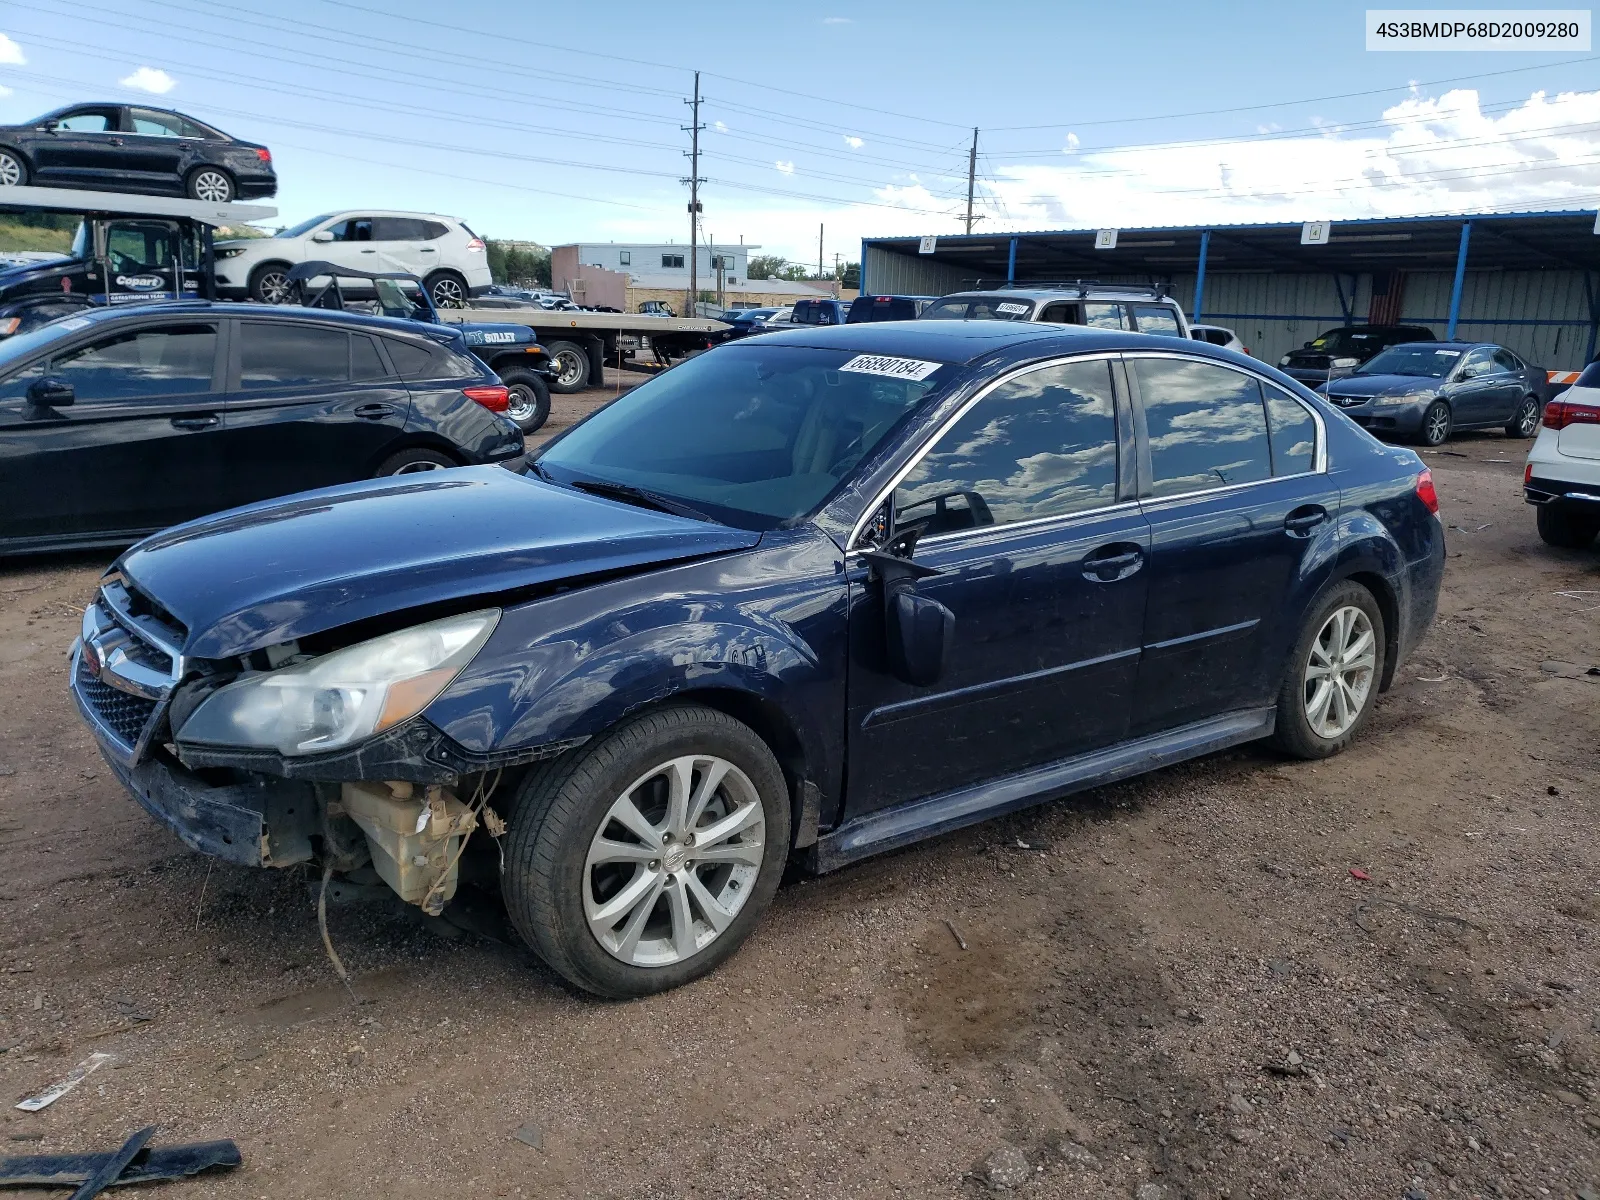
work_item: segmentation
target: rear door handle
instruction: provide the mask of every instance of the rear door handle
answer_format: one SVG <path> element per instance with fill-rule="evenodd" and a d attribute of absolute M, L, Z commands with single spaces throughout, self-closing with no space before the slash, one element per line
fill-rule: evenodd
<path fill-rule="evenodd" d="M 1309 504 L 1293 509 L 1285 518 L 1284 525 L 1286 532 L 1293 536 L 1303 537 L 1309 535 L 1314 528 L 1328 519 L 1327 509 L 1319 505 Z"/>
<path fill-rule="evenodd" d="M 421 253 L 436 253 L 436 249 L 431 247 L 421 247 L 420 250 Z"/>
<path fill-rule="evenodd" d="M 175 417 L 171 419 L 171 424 L 174 428 L 183 429 L 201 429 L 216 426 L 220 420 L 219 416 L 214 413 L 189 417 Z"/>
<path fill-rule="evenodd" d="M 1130 543 L 1112 543 L 1096 549 L 1082 560 L 1082 572 L 1085 578 L 1092 582 L 1112 582 L 1127 578 L 1138 571 L 1143 563 L 1144 553 L 1141 548 Z"/>
<path fill-rule="evenodd" d="M 366 249 L 362 249 L 360 252 L 364 254 L 375 254 L 377 250 L 368 248 Z"/>
<path fill-rule="evenodd" d="M 356 416 L 368 419 L 381 419 L 391 415 L 396 411 L 393 406 L 382 403 L 370 403 L 358 406 L 354 411 Z"/>

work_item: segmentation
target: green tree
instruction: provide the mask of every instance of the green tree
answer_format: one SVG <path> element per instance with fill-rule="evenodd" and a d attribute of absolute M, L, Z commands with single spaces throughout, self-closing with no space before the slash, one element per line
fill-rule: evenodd
<path fill-rule="evenodd" d="M 762 255 L 749 258 L 746 272 L 747 278 L 755 280 L 764 280 L 776 277 L 782 277 L 779 273 L 785 268 L 785 261 L 781 256 L 769 255 Z"/>
<path fill-rule="evenodd" d="M 487 240 L 486 245 L 488 263 L 493 281 L 515 286 L 550 287 L 552 280 L 549 249 L 497 240 Z"/>
<path fill-rule="evenodd" d="M 839 280 L 842 287 L 849 289 L 859 289 L 860 283 L 860 262 L 847 262 L 835 269 L 834 277 Z"/>

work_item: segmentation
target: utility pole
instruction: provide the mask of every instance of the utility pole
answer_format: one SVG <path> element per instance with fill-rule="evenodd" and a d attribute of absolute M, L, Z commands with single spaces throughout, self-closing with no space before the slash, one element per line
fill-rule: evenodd
<path fill-rule="evenodd" d="M 819 223 L 819 249 L 818 254 L 817 277 L 820 280 L 823 276 L 824 250 L 824 224 Z"/>
<path fill-rule="evenodd" d="M 694 94 L 692 99 L 684 102 L 692 106 L 692 124 L 685 130 L 691 133 L 691 151 L 687 153 L 691 160 L 691 176 L 680 181 L 690 186 L 690 199 L 688 205 L 690 224 L 690 240 L 689 261 L 690 277 L 688 294 L 687 315 L 696 316 L 698 299 L 697 264 L 698 226 L 701 207 L 698 197 L 698 185 L 706 181 L 699 176 L 699 159 L 698 134 L 705 128 L 698 119 L 701 101 L 700 88 L 700 71 L 695 71 L 694 76 Z"/>
<path fill-rule="evenodd" d="M 973 131 L 973 138 L 969 156 L 968 186 L 965 225 L 965 232 L 970 235 L 974 221 L 973 207 L 974 202 L 976 156 L 979 130 L 975 127 Z"/>

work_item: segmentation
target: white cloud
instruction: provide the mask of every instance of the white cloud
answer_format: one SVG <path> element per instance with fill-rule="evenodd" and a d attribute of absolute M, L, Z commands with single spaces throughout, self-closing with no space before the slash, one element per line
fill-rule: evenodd
<path fill-rule="evenodd" d="M 822 23 L 826 25 L 847 25 L 855 23 L 853 19 L 844 17 L 827 17 L 823 19 Z"/>
<path fill-rule="evenodd" d="M 0 85 L 0 98 L 8 97 L 13 94 L 13 89 Z"/>
<path fill-rule="evenodd" d="M 1066 137 L 1062 153 L 1067 154 L 1075 153 L 1081 145 L 1080 140 L 1076 134 L 1069 131 Z"/>
<path fill-rule="evenodd" d="M 718 120 L 713 123 L 713 128 L 720 133 L 728 133 L 729 128 L 722 120 Z"/>
<path fill-rule="evenodd" d="M 118 81 L 122 86 L 163 96 L 177 85 L 177 80 L 163 70 L 146 66 L 140 66 L 131 74 Z"/>
<path fill-rule="evenodd" d="M 848 135 L 844 135 L 844 142 L 852 149 L 860 149 L 864 144 L 864 140 L 858 136 Z"/>
<path fill-rule="evenodd" d="M 775 162 L 775 168 L 782 174 L 790 177 L 794 174 L 795 167 L 793 161 L 786 161 L 780 160 Z"/>
<path fill-rule="evenodd" d="M 27 60 L 20 46 L 4 33 L 0 33 L 0 64 L 20 66 L 26 64 Z"/>

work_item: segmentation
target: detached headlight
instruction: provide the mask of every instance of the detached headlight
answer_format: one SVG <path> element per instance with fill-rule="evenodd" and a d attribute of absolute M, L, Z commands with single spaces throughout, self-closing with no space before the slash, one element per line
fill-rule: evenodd
<path fill-rule="evenodd" d="M 313 754 L 344 747 L 399 724 L 425 709 L 473 658 L 495 628 L 501 610 L 489 609 L 420 625 L 336 651 L 304 663 L 230 683 L 203 702 L 179 731 L 180 740 L 216 745 L 274 749 L 287 756 Z"/>
<path fill-rule="evenodd" d="M 221 260 L 229 259 L 240 255 L 245 252 L 245 248 L 241 247 L 233 247 L 231 248 L 219 248 L 214 251 L 214 255 L 216 259 Z"/>
<path fill-rule="evenodd" d="M 1338 368 L 1352 368 L 1360 365 L 1360 360 L 1353 357 L 1338 357 L 1332 359 L 1330 363 L 1331 367 Z"/>

